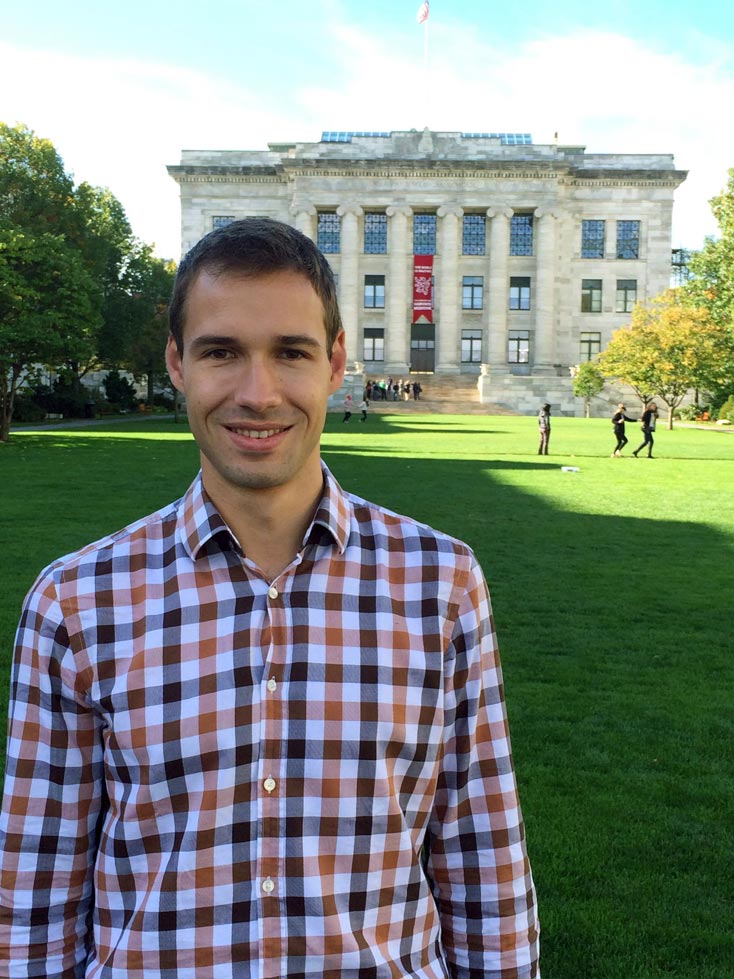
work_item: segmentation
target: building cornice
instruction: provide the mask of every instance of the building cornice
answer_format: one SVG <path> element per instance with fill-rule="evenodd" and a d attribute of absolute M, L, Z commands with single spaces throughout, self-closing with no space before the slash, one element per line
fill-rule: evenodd
<path fill-rule="evenodd" d="M 365 180 L 383 179 L 484 180 L 512 179 L 554 181 L 568 187 L 655 187 L 676 188 L 687 178 L 687 171 L 674 170 L 658 171 L 642 170 L 626 171 L 617 169 L 585 171 L 574 167 L 549 167 L 539 164 L 509 163 L 489 169 L 480 163 L 475 166 L 464 163 L 459 167 L 443 162 L 420 166 L 378 160 L 343 163 L 337 166 L 320 161 L 312 165 L 301 162 L 296 166 L 202 166 L 194 165 L 172 166 L 167 167 L 169 175 L 179 183 L 211 183 L 284 184 L 299 179 L 326 177 L 336 179 Z"/>

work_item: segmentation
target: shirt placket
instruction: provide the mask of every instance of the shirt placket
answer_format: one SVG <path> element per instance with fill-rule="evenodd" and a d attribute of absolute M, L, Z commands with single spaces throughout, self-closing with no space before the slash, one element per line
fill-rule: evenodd
<path fill-rule="evenodd" d="M 286 896 L 285 842 L 282 824 L 285 804 L 285 747 L 287 743 L 287 706 L 284 696 L 290 627 L 287 601 L 293 572 L 290 568 L 269 585 L 267 597 L 271 629 L 271 643 L 266 652 L 262 681 L 263 735 L 259 777 L 261 823 L 260 844 L 260 883 L 263 929 L 262 979 L 279 979 L 283 974 L 283 924 Z"/>

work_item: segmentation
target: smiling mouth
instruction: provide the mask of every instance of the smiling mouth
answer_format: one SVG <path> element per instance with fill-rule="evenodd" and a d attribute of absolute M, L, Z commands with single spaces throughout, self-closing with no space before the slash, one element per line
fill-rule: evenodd
<path fill-rule="evenodd" d="M 264 429 L 260 430 L 230 426 L 227 426 L 233 433 L 239 436 L 255 439 L 265 439 L 281 433 L 287 430 L 287 427 L 283 427 Z"/>

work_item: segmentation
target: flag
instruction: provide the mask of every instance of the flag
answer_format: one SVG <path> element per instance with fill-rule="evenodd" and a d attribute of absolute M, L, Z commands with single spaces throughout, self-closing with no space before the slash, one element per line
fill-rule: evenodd
<path fill-rule="evenodd" d="M 424 0 L 419 9 L 417 15 L 416 19 L 418 24 L 423 23 L 428 20 L 429 14 L 429 4 L 428 0 Z"/>

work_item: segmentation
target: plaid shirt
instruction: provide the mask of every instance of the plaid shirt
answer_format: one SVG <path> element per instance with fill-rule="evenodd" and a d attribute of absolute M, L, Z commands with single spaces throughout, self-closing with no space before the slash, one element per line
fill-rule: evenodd
<path fill-rule="evenodd" d="M 182 500 L 46 568 L 27 597 L 17 638 L 5 797 L 0 828 L 0 974 L 10 976 L 313 979 L 442 979 L 446 976 L 512 979 L 538 975 L 535 901 L 510 751 L 499 662 L 486 584 L 472 553 L 464 544 L 343 492 L 325 469 L 325 492 L 297 557 L 272 583 L 242 553 L 198 478 Z"/>

